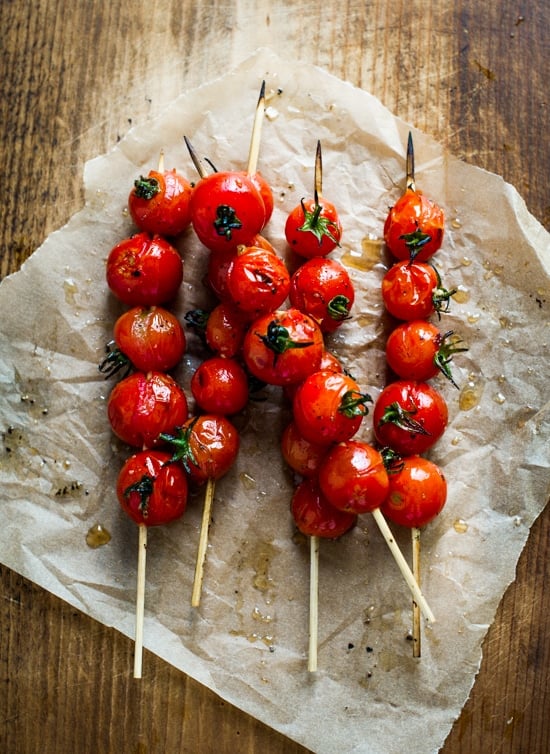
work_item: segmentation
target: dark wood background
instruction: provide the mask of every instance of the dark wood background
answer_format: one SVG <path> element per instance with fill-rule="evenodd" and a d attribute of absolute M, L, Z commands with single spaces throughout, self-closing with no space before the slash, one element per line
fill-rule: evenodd
<path fill-rule="evenodd" d="M 531 212 L 549 229 L 550 142 L 548 134 L 550 64 L 550 4 L 545 0 L 482 2 L 478 0 L 351 0 L 241 1 L 153 0 L 121 3 L 104 0 L 3 0 L 0 4 L 1 165 L 0 276 L 13 272 L 42 241 L 83 206 L 83 166 L 88 159 L 109 149 L 133 124 L 144 121 L 183 91 L 220 74 L 260 46 L 270 46 L 281 56 L 314 63 L 376 95 L 392 112 L 436 138 L 458 157 L 503 176 L 519 190 Z M 133 642 L 86 617 L 6 568 L 0 568 L 0 750 L 8 754 L 114 752 L 148 754 L 185 752 L 295 754 L 306 751 L 228 704 L 157 658 L 146 653 L 144 680 L 132 681 Z M 535 524 L 518 565 L 516 581 L 505 594 L 484 645 L 484 659 L 473 692 L 442 750 L 443 754 L 546 754 L 550 749 L 550 577 L 550 511 L 548 507 Z"/>

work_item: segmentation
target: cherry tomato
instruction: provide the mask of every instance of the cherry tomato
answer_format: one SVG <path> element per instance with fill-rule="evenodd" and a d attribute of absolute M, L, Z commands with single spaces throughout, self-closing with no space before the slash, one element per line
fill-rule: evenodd
<path fill-rule="evenodd" d="M 389 489 L 387 497 L 381 507 L 382 513 L 390 520 L 402 526 L 420 528 L 424 526 L 439 514 L 445 505 L 447 494 L 447 486 L 445 478 L 441 470 L 437 465 L 425 458 L 416 455 L 403 458 L 398 471 L 389 474 Z"/>
<path fill-rule="evenodd" d="M 207 271 L 205 282 L 216 296 L 222 301 L 227 301 L 232 300 L 227 289 L 227 279 L 229 271 L 235 259 L 239 249 L 228 248 L 230 249 L 219 251 L 209 256 Z M 252 240 L 249 245 L 276 253 L 274 247 L 262 235 L 256 235 Z"/>
<path fill-rule="evenodd" d="M 297 269 L 292 275 L 289 295 L 291 305 L 308 314 L 316 320 L 324 333 L 333 332 L 347 319 L 354 301 L 354 288 L 347 271 L 341 263 L 333 259 L 313 258 L 308 260 Z"/>
<path fill-rule="evenodd" d="M 313 199 L 302 200 L 288 215 L 285 225 L 285 236 L 289 246 L 299 255 L 306 258 L 326 256 L 339 245 L 342 235 L 342 226 L 335 205 L 323 198 L 319 197 L 317 202 Z"/>
<path fill-rule="evenodd" d="M 147 233 L 140 233 L 118 243 L 110 252 L 107 260 L 106 273 L 107 284 L 115 296 L 128 306 L 142 305 L 146 306 L 161 305 L 173 299 L 176 295 L 183 279 L 183 262 L 177 250 L 166 240 L 159 236 L 151 236 Z"/>
<path fill-rule="evenodd" d="M 243 173 L 227 171 L 214 173 L 201 178 L 193 190 L 190 204 L 192 225 L 200 241 L 210 250 L 216 252 L 231 249 L 236 250 L 239 245 L 248 245 L 264 226 L 266 216 L 264 202 L 258 190 L 250 178 Z"/>
<path fill-rule="evenodd" d="M 237 413 L 245 407 L 248 401 L 248 378 L 246 372 L 236 360 L 231 358 L 213 357 L 202 362 L 195 371 L 191 380 L 191 391 L 198 405 L 204 412 L 229 416 Z"/>
<path fill-rule="evenodd" d="M 376 438 L 381 446 L 387 446 L 403 456 L 423 453 L 435 444 L 442 435 L 448 422 L 448 411 L 446 403 L 441 394 L 427 383 L 410 380 L 399 380 L 386 386 L 377 399 L 373 412 L 373 425 Z"/>
<path fill-rule="evenodd" d="M 320 329 L 312 318 L 292 307 L 287 310 L 276 311 L 262 316 L 254 321 L 245 335 L 243 346 L 243 358 L 250 373 L 263 382 L 273 385 L 285 385 L 301 382 L 308 375 L 319 367 L 324 351 L 323 337 Z"/>
<path fill-rule="evenodd" d="M 404 260 L 425 261 L 441 248 L 444 235 L 444 211 L 418 190 L 408 188 L 390 210 L 384 225 L 384 239 L 389 250 L 394 257 Z"/>
<path fill-rule="evenodd" d="M 163 434 L 162 439 L 172 445 L 175 450 L 171 460 L 181 462 L 193 483 L 201 484 L 210 479 L 217 480 L 227 473 L 235 461 L 238 453 L 239 445 L 239 436 L 237 430 L 225 416 L 204 414 L 190 418 L 172 434 Z"/>
<path fill-rule="evenodd" d="M 144 372 L 153 371 L 167 372 L 177 365 L 185 352 L 186 340 L 184 331 L 178 319 L 169 311 L 161 307 L 144 307 L 140 306 L 129 309 L 120 316 L 115 323 L 113 332 L 115 348 L 110 348 L 106 357 L 100 365 L 100 371 L 110 376 L 121 369 L 132 365 L 136 369 Z"/>
<path fill-rule="evenodd" d="M 159 436 L 162 432 L 169 432 L 186 421 L 188 414 L 188 405 L 184 391 L 170 376 L 161 372 L 153 372 L 147 373 L 135 372 L 115 385 L 108 399 L 108 416 L 113 432 L 124 442 L 135 447 L 150 448 L 160 443 Z"/>
<path fill-rule="evenodd" d="M 460 347 L 458 339 L 452 339 L 453 331 L 442 333 L 436 326 L 424 320 L 411 320 L 400 325 L 391 332 L 386 343 L 386 357 L 390 367 L 400 378 L 424 381 L 436 376 L 440 372 L 456 386 L 451 372 L 450 363 L 455 352 L 467 350 Z"/>
<path fill-rule="evenodd" d="M 303 437 L 299 432 L 295 424 L 292 420 L 284 429 L 281 439 L 281 449 L 282 455 L 287 464 L 297 473 L 304 477 L 312 477 L 318 473 L 321 463 L 327 452 L 327 446 L 313 443 Z"/>
<path fill-rule="evenodd" d="M 354 440 L 349 440 L 334 446 L 327 454 L 320 469 L 319 476 L 320 489 L 328 501 L 338 509 L 357 514 L 369 513 L 380 507 L 388 492 L 389 485 L 388 476 L 383 458 L 379 451 L 367 443 Z"/>
<path fill-rule="evenodd" d="M 227 275 L 227 290 L 234 304 L 243 311 L 256 316 L 276 310 L 286 300 L 290 287 L 290 275 L 283 260 L 276 254 L 258 247 L 245 247 L 239 251 L 229 269 Z"/>
<path fill-rule="evenodd" d="M 188 484 L 185 472 L 181 465 L 172 463 L 170 454 L 162 451 L 146 450 L 135 454 L 126 461 L 118 476 L 116 491 L 120 505 L 130 518 L 138 524 L 153 526 L 170 523 L 183 515 L 186 509 L 188 494 Z"/>
<path fill-rule="evenodd" d="M 291 502 L 291 512 L 297 527 L 299 531 L 308 536 L 315 536 L 323 538 L 335 539 L 340 537 L 354 527 L 357 522 L 357 515 L 336 509 L 328 502 L 320 490 L 318 482 L 314 477 L 300 483 L 295 490 Z"/>
<path fill-rule="evenodd" d="M 151 170 L 147 177 L 142 176 L 135 181 L 128 200 L 129 212 L 134 222 L 140 230 L 165 236 L 175 236 L 181 234 L 191 223 L 190 209 L 190 199 L 192 191 L 192 187 L 189 181 L 175 170 L 159 171 Z"/>
<path fill-rule="evenodd" d="M 325 349 L 317 371 L 323 371 L 327 370 L 342 373 L 344 370 L 342 365 L 338 358 L 333 354 Z M 291 402 L 293 401 L 295 393 L 300 383 L 295 383 L 284 386 L 284 393 L 287 399 Z"/>
<path fill-rule="evenodd" d="M 209 348 L 217 354 L 228 358 L 233 357 L 240 353 L 246 332 L 250 323 L 250 318 L 233 304 L 222 302 L 213 309 L 208 316 L 205 327 L 205 339 Z"/>
<path fill-rule="evenodd" d="M 457 291 L 444 289 L 441 284 L 441 279 L 436 269 L 430 263 L 403 260 L 392 265 L 386 273 L 382 281 L 382 297 L 386 308 L 391 315 L 401 320 L 426 319 L 435 313 L 448 312 L 451 297 Z"/>
<path fill-rule="evenodd" d="M 293 403 L 294 420 L 299 432 L 309 441 L 327 445 L 350 439 L 358 430 L 364 417 L 368 412 L 367 403 L 371 400 L 368 395 L 361 393 L 359 386 L 355 380 L 346 374 L 330 371 L 317 371 L 305 379 L 296 391 Z"/>
<path fill-rule="evenodd" d="M 274 206 L 274 200 L 272 191 L 270 185 L 262 174 L 258 172 L 250 175 L 246 172 L 241 171 L 241 173 L 249 178 L 261 195 L 264 204 L 265 212 L 264 228 L 272 216 Z"/>

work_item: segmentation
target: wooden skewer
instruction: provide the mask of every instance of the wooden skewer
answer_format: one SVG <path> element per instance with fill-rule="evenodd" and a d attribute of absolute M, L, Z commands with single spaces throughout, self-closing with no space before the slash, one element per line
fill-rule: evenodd
<path fill-rule="evenodd" d="M 315 204 L 318 204 L 319 197 L 322 195 L 322 156 L 321 143 L 318 139 L 316 150 L 315 164 L 314 171 L 314 196 Z"/>
<path fill-rule="evenodd" d="M 203 178 L 208 174 L 206 169 L 201 161 L 192 145 L 187 136 L 183 136 L 184 140 L 190 155 L 192 161 L 200 177 Z"/>
<path fill-rule="evenodd" d="M 159 156 L 158 167 L 158 172 L 162 174 L 164 172 L 165 160 L 164 150 L 161 149 Z"/>
<path fill-rule="evenodd" d="M 411 132 L 409 132 L 408 136 L 406 160 L 406 188 L 415 191 L 415 174 L 414 151 L 412 136 Z"/>
<path fill-rule="evenodd" d="M 413 597 L 412 610 L 412 629 L 413 651 L 413 658 L 421 658 L 421 632 L 420 609 Z M 420 535 L 421 533 L 419 528 L 414 527 L 411 529 L 412 547 L 412 566 L 413 575 L 416 581 L 420 585 L 421 578 L 420 571 L 420 553 L 421 549 L 420 542 Z"/>
<path fill-rule="evenodd" d="M 191 603 L 192 607 L 198 607 L 200 603 L 204 570 L 204 566 L 208 541 L 208 534 L 215 487 L 215 482 L 211 479 L 207 480 L 205 495 L 197 557 Z"/>
<path fill-rule="evenodd" d="M 145 524 L 138 524 L 138 553 L 136 607 L 135 626 L 134 668 L 134 678 L 139 680 L 142 676 L 143 634 L 144 612 L 145 582 L 147 541 L 147 528 Z"/>
<path fill-rule="evenodd" d="M 411 592 L 416 603 L 429 622 L 435 622 L 435 618 L 415 579 L 413 574 L 398 546 L 388 525 L 380 509 L 376 509 L 372 513 L 375 520 Z"/>
<path fill-rule="evenodd" d="M 309 638 L 308 661 L 308 671 L 313 672 L 317 671 L 318 628 L 318 586 L 319 564 L 319 537 L 315 536 L 310 536 L 310 587 L 309 610 Z"/>
<path fill-rule="evenodd" d="M 260 93 L 255 113 L 248 158 L 247 172 L 250 176 L 256 174 L 259 154 L 261 132 L 265 110 L 265 79 L 261 86 Z"/>

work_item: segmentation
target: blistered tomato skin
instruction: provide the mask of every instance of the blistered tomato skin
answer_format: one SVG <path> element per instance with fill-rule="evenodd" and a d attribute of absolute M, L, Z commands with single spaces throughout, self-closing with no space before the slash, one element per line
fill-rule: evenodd
<path fill-rule="evenodd" d="M 335 205 L 320 196 L 317 203 L 312 199 L 304 200 L 289 213 L 285 225 L 285 236 L 289 245 L 296 254 L 305 258 L 322 257 L 326 256 L 339 245 L 342 235 L 342 226 Z"/>
<path fill-rule="evenodd" d="M 306 440 L 299 432 L 294 422 L 291 421 L 284 429 L 281 439 L 281 449 L 282 455 L 285 461 L 291 469 L 303 477 L 312 477 L 318 474 L 320 468 L 323 460 L 327 453 L 327 447 Z"/>
<path fill-rule="evenodd" d="M 390 520 L 397 524 L 411 528 L 421 528 L 434 519 L 441 511 L 445 505 L 447 494 L 447 485 L 445 477 L 439 467 L 428 459 L 418 456 L 403 458 L 401 467 L 389 475 L 389 488 L 387 497 L 381 507 L 382 513 Z"/>
<path fill-rule="evenodd" d="M 202 362 L 198 367 L 191 380 L 191 390 L 197 404 L 204 412 L 229 416 L 233 415 L 243 410 L 248 401 L 248 378 L 246 373 L 239 363 L 233 358 L 213 357 Z"/>
<path fill-rule="evenodd" d="M 278 309 L 286 299 L 290 288 L 290 275 L 283 260 L 277 255 L 259 247 L 246 247 L 238 252 L 228 271 L 227 280 L 227 290 L 232 302 L 242 311 L 253 316 L 258 316 Z"/>
<path fill-rule="evenodd" d="M 408 188 L 391 209 L 385 221 L 384 228 L 384 239 L 389 250 L 396 259 L 404 260 L 425 261 L 439 250 L 443 242 L 445 221 L 443 210 L 421 192 Z"/>
<path fill-rule="evenodd" d="M 193 190 L 190 182 L 175 170 L 170 170 L 162 172 L 151 170 L 146 178 L 142 176 L 135 182 L 128 199 L 129 212 L 134 222 L 140 230 L 153 234 L 157 234 L 170 237 L 180 235 L 191 223 L 190 206 L 190 198 Z"/>
<path fill-rule="evenodd" d="M 154 371 L 166 372 L 175 367 L 181 359 L 185 351 L 186 345 L 186 339 L 184 331 L 178 319 L 170 312 L 162 307 L 140 307 L 133 307 L 122 314 L 115 323 L 113 331 L 113 336 L 117 347 L 131 362 L 136 369 L 143 372 Z"/>
<path fill-rule="evenodd" d="M 438 276 L 434 267 L 427 263 L 402 260 L 389 268 L 382 281 L 382 297 L 386 308 L 391 315 L 401 320 L 427 319 L 437 310 L 433 299 L 437 297 L 439 285 Z M 447 305 L 449 296 L 446 297 Z M 438 306 L 439 310 L 443 306 Z"/>
<path fill-rule="evenodd" d="M 166 240 L 160 236 L 152 236 L 147 233 L 139 233 L 118 243 L 109 253 L 106 268 L 106 280 L 111 291 L 120 301 L 129 306 L 141 305 L 146 306 L 162 305 L 174 299 L 183 280 L 183 262 L 177 250 Z"/>
<path fill-rule="evenodd" d="M 323 495 L 315 478 L 303 480 L 295 489 L 291 502 L 291 512 L 297 527 L 300 532 L 308 536 L 314 536 L 329 539 L 337 539 L 354 527 L 357 521 L 357 515 L 339 510 L 330 504 Z"/>
<path fill-rule="evenodd" d="M 171 455 L 163 451 L 147 450 L 136 453 L 127 459 L 118 476 L 116 492 L 118 500 L 122 508 L 132 520 L 141 525 L 154 526 L 167 524 L 181 517 L 186 509 L 188 494 L 188 484 L 186 475 L 182 465 L 170 463 Z"/>
<path fill-rule="evenodd" d="M 354 288 L 348 273 L 344 266 L 336 260 L 323 258 L 314 258 L 306 261 L 292 274 L 289 296 L 292 305 L 313 317 L 318 323 L 322 331 L 326 333 L 333 332 L 349 317 L 355 296 Z"/>
<path fill-rule="evenodd" d="M 134 447 L 151 448 L 160 444 L 159 435 L 164 432 L 171 432 L 188 419 L 188 405 L 184 391 L 169 375 L 159 372 L 144 373 L 136 371 L 116 384 L 110 394 L 107 407 L 108 416 L 113 432 L 124 442 Z"/>

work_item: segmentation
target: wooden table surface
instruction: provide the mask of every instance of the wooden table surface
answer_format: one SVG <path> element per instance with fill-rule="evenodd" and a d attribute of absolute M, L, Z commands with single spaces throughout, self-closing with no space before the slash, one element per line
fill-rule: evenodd
<path fill-rule="evenodd" d="M 12 273 L 53 230 L 63 225 L 83 204 L 83 163 L 108 149 L 132 126 L 156 114 L 181 92 L 220 74 L 260 46 L 270 46 L 282 57 L 312 62 L 376 95 L 391 111 L 445 144 L 454 155 L 501 175 L 519 190 L 532 214 L 550 228 L 550 141 L 548 134 L 550 62 L 550 4 L 545 0 L 481 2 L 477 0 L 345 0 L 239 0 L 154 0 L 120 3 L 104 0 L 3 0 L 0 6 L 0 40 L 2 205 L 0 228 L 0 275 Z M 147 652 L 143 680 L 132 680 L 133 642 L 96 622 L 4 567 L 0 568 L 0 751 L 10 754 L 167 753 L 185 752 L 293 754 L 306 751 L 243 713 Z M 549 506 L 534 525 L 518 565 L 516 581 L 505 594 L 484 645 L 484 659 L 471 696 L 445 744 L 442 754 L 545 754 L 550 751 L 549 678 L 550 640 L 550 510 Z"/>

